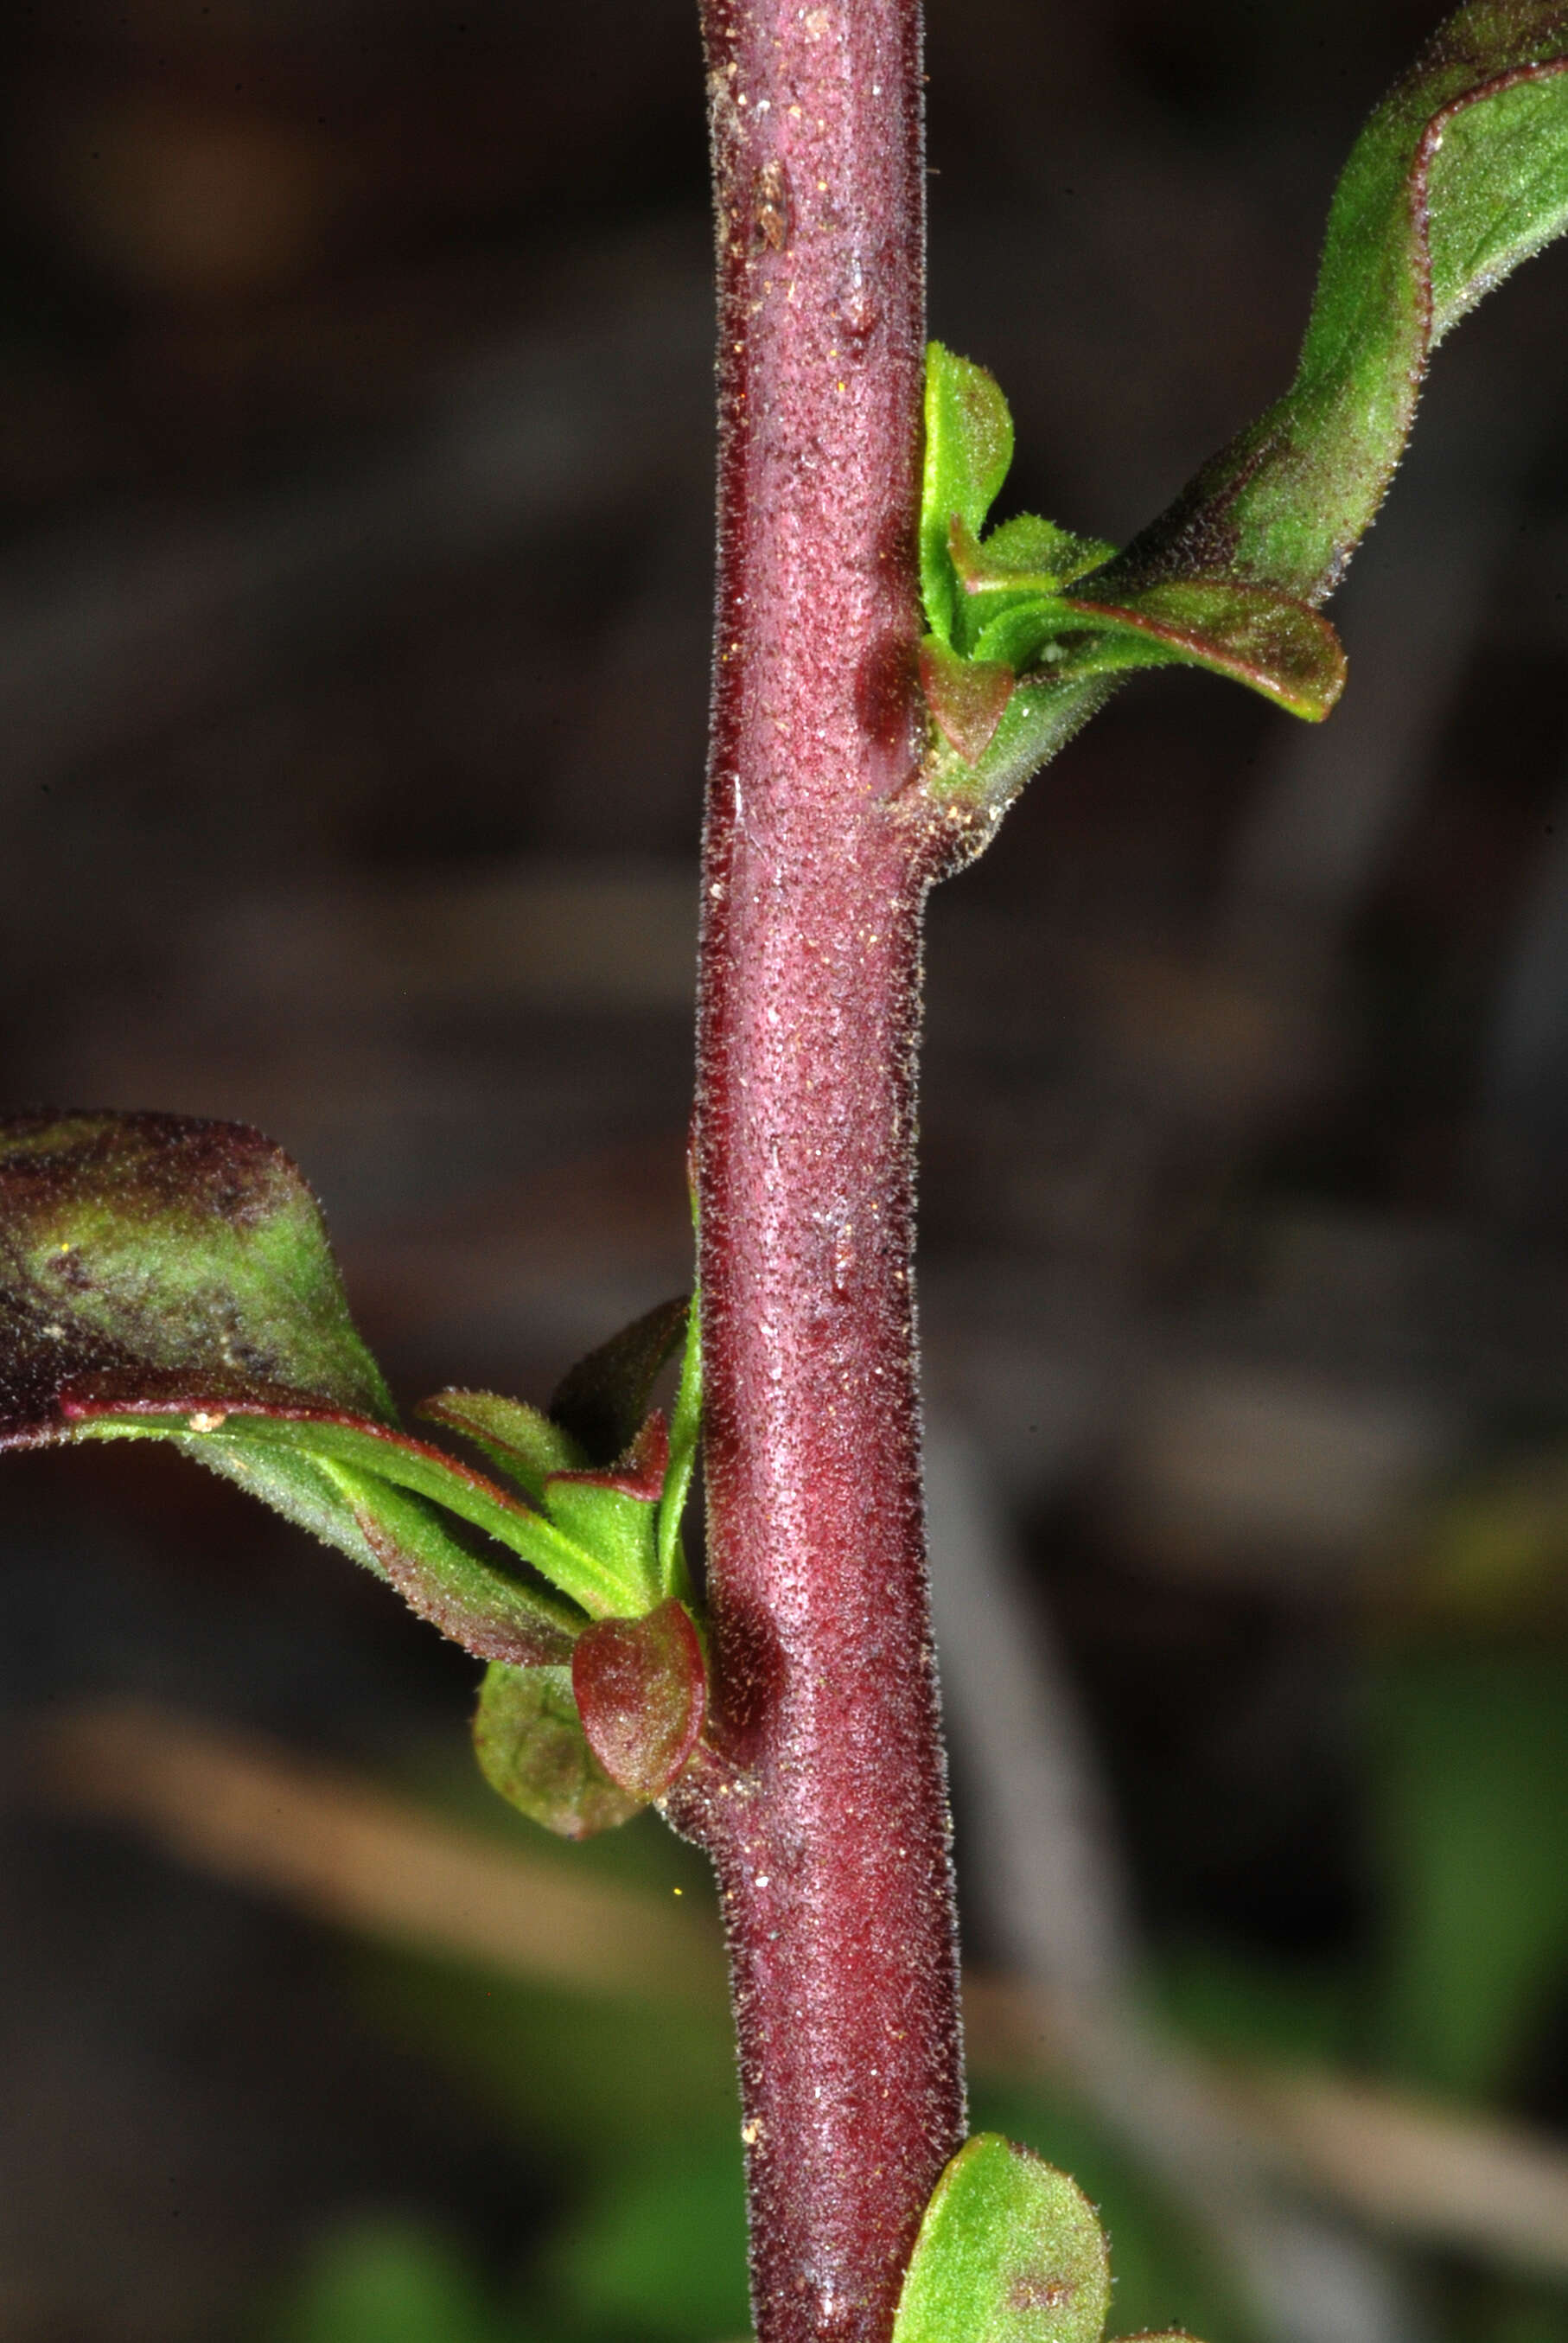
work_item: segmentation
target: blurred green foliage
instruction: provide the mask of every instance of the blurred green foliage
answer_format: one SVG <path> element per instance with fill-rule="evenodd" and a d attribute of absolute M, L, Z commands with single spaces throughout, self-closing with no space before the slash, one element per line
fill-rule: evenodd
<path fill-rule="evenodd" d="M 433 2230 L 417 2217 L 350 2216 L 317 2235 L 261 2328 L 262 2343 L 736 2343 L 747 2333 L 743 2205 L 732 2049 L 721 2013 L 540 1989 L 430 1960 L 359 1949 L 347 1958 L 357 2006 L 398 2050 L 437 2070 L 529 2150 L 556 2182 L 559 2213 L 543 2238 L 521 2244 L 517 2265 L 487 2268 L 479 2243 Z M 1530 2112 L 1568 1989 L 1568 1655 L 1547 1642 L 1432 1640 L 1429 1623 L 1382 1639 L 1361 1667 L 1364 1832 L 1372 1870 L 1373 1923 L 1360 1951 L 1302 1962 L 1211 1936 L 1161 1946 L 1150 1964 L 1148 1994 L 1167 2024 L 1188 2039 L 1241 2056 L 1371 2075 L 1467 2104 Z M 1184 2328 L 1219 2343 L 1253 2343 L 1256 2333 L 1232 2273 L 1187 2215 L 1068 2090 L 980 2078 L 972 2100 L 974 2127 L 1003 2132 L 1075 2176 L 1103 2217 L 1112 2245 L 1114 2332 Z M 1470 2262 L 1409 2257 L 1437 2334 L 1458 2343 L 1568 2343 L 1568 2290 Z M 614 1838 L 557 1858 L 700 1899 L 710 1893 L 693 1855 L 647 1817 Z M 447 1787 L 457 1810 L 478 1815 L 472 1783 L 455 1776 Z"/>
<path fill-rule="evenodd" d="M 470 2259 L 458 2243 L 413 2220 L 384 2216 L 347 2222 L 323 2234 L 309 2251 L 296 2285 L 271 2330 L 277 2343 L 502 2343 L 516 2333 L 487 2300 Z"/>
<path fill-rule="evenodd" d="M 1374 1811 L 1389 1936 L 1379 2003 L 1378 2047 L 1390 2072 L 1453 2096 L 1490 2097 L 1527 2085 L 1530 2050 L 1568 1976 L 1568 1660 L 1552 1651 L 1488 1649 L 1419 1651 L 1384 1661 L 1372 1671 L 1368 1698 Z"/>

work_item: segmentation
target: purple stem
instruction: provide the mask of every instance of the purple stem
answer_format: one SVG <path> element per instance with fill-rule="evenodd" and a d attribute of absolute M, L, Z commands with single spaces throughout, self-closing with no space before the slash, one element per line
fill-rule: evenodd
<path fill-rule="evenodd" d="M 675 1818 L 711 1850 L 724 1898 L 739 2032 L 759 2343 L 885 2343 L 918 2220 L 964 2126 L 948 1813 L 926 1595 L 911 1279 L 914 1112 L 921 904 L 940 851 L 915 778 L 926 730 L 914 675 L 920 617 L 916 546 L 923 347 L 923 158 L 919 9 L 914 0 L 703 0 L 715 168 L 719 283 L 719 562 L 712 748 L 707 812 L 696 1156 L 700 1202 L 709 1591 L 715 1629 L 716 1744 L 725 1762 L 677 1793 Z"/>

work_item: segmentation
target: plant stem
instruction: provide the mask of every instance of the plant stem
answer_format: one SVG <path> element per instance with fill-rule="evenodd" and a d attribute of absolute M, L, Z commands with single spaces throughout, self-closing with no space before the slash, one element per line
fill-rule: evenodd
<path fill-rule="evenodd" d="M 704 1432 L 718 1746 L 731 1772 L 685 1790 L 674 1817 L 711 1849 L 724 1900 L 739 2030 L 759 2343 L 886 2343 L 904 2265 L 931 2187 L 963 2137 L 963 2105 L 946 1795 L 927 1612 L 911 1290 L 914 1106 L 921 906 L 936 853 L 913 782 L 925 737 L 914 679 L 919 619 L 916 538 L 923 350 L 923 192 L 919 11 L 914 0 L 705 0 L 719 263 L 719 561 L 713 735 L 707 813 L 697 1130 L 705 1368 Z"/>

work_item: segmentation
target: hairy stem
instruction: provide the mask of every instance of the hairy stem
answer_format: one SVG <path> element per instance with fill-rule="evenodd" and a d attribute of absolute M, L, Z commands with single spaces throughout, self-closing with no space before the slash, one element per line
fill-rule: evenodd
<path fill-rule="evenodd" d="M 915 0 L 703 0 L 719 224 L 720 417 L 719 560 L 713 737 L 707 810 L 697 1141 L 701 1222 L 709 1551 L 721 1766 L 682 1793 L 675 1817 L 711 1849 L 724 1897 L 739 2027 L 759 2343 L 885 2343 L 915 2227 L 964 2123 L 948 1823 L 926 1599 L 911 1283 L 913 1111 L 921 905 L 936 852 L 912 787 L 924 735 L 913 681 L 920 626 L 915 544 L 923 351 L 923 195 L 919 14 Z"/>

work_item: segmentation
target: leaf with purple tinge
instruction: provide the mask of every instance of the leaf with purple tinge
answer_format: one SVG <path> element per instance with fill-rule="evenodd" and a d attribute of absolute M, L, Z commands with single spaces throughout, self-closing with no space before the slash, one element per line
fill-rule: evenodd
<path fill-rule="evenodd" d="M 1322 719 L 1343 688 L 1343 659 L 1332 632 L 1312 619 L 1377 511 L 1408 438 L 1428 357 L 1452 326 L 1523 260 L 1568 228 L 1568 0 L 1473 0 L 1445 21 L 1368 123 L 1339 181 L 1297 376 L 1284 397 L 1227 446 L 1120 555 L 1026 514 L 980 538 L 1012 444 L 1005 401 L 990 377 L 933 343 L 928 357 L 921 578 L 928 625 L 952 654 L 1014 672 L 1018 685 L 985 734 L 1000 690 L 993 681 L 971 719 L 950 685 L 926 762 L 925 784 L 938 801 L 958 799 L 987 812 L 980 840 L 1030 776 L 1069 740 L 1131 669 L 1176 662 L 1202 665 L 1250 686 L 1300 717 Z"/>
<path fill-rule="evenodd" d="M 1075 717 L 1131 670 L 1176 664 L 1202 666 L 1257 690 L 1296 716 L 1321 721 L 1344 688 L 1345 660 L 1336 633 L 1317 613 L 1270 586 L 1207 576 L 1111 587 L 1119 569 L 1108 543 L 1081 538 L 1034 515 L 1019 515 L 980 539 L 979 530 L 1011 447 L 1004 399 L 990 376 L 933 344 L 928 357 L 926 491 L 945 500 L 962 493 L 968 501 L 943 521 L 941 505 L 927 504 L 922 512 L 922 574 L 930 632 L 920 643 L 920 673 L 928 709 L 946 748 L 928 768 L 932 786 L 1005 799 L 1044 753 L 1074 729 Z"/>
<path fill-rule="evenodd" d="M 554 1622 L 544 1614 L 539 1596 L 466 1553 L 429 1501 L 337 1463 L 326 1470 L 349 1507 L 377 1568 L 413 1611 L 476 1657 L 521 1665 L 562 1664 L 568 1661 L 578 1623 L 568 1614 Z"/>
<path fill-rule="evenodd" d="M 398 1431 L 386 1386 L 352 1323 L 316 1202 L 289 1158 L 258 1133 L 243 1127 L 164 1115 L 26 1114 L 0 1121 L 0 1449 L 103 1438 L 164 1438 L 364 1564 L 394 1577 L 410 1603 L 481 1655 L 562 1660 L 584 1618 L 518 1570 L 519 1561 L 541 1572 L 592 1616 L 625 1607 L 611 1571 L 544 1519 L 472 1469 Z"/>
<path fill-rule="evenodd" d="M 206 1396 L 215 1405 L 270 1403 L 283 1398 L 385 1423 L 396 1422 L 391 1396 L 350 1319 L 316 1201 L 284 1151 L 244 1126 L 157 1114 L 37 1114 L 0 1120 L 0 1309 L 4 1309 L 5 1350 L 0 1363 L 0 1440 L 11 1444 L 58 1436 L 62 1400 L 146 1390 L 149 1377 Z"/>
<path fill-rule="evenodd" d="M 447 1388 L 417 1404 L 415 1413 L 463 1435 L 537 1503 L 544 1499 L 546 1483 L 550 1474 L 585 1467 L 588 1461 L 578 1443 L 538 1407 L 494 1393 Z"/>
<path fill-rule="evenodd" d="M 645 1506 L 656 1505 L 662 1494 L 670 1454 L 669 1428 L 662 1411 L 654 1410 L 646 1417 L 628 1448 L 609 1463 L 593 1467 L 568 1467 L 550 1472 L 545 1483 L 547 1500 L 562 1500 L 579 1488 L 630 1498 Z"/>
<path fill-rule="evenodd" d="M 642 1430 L 652 1389 L 661 1369 L 679 1347 L 688 1324 L 689 1297 L 682 1295 L 657 1306 L 585 1356 L 564 1377 L 550 1398 L 548 1414 L 579 1446 L 584 1463 L 590 1467 L 610 1466 L 629 1450 Z"/>
<path fill-rule="evenodd" d="M 672 1448 L 671 1430 L 660 1410 L 648 1414 L 625 1453 L 602 1467 L 588 1467 L 580 1444 L 538 1409 L 490 1393 L 447 1390 L 421 1403 L 417 1413 L 461 1433 L 523 1488 L 559 1531 L 609 1566 L 619 1590 L 617 1614 L 638 1615 L 665 1594 L 690 1592 L 678 1533 L 679 1510 L 690 1475 L 697 1425 L 687 1387 L 692 1372 L 689 1356 L 678 1409 L 683 1442 L 678 1457 Z M 678 1486 L 671 1486 L 671 1471 L 678 1472 Z"/>
<path fill-rule="evenodd" d="M 520 1667 L 494 1664 L 487 1671 L 473 1725 L 474 1744 L 480 1768 L 490 1785 L 519 1811 L 558 1835 L 575 1841 L 618 1827 L 648 1803 L 611 1782 L 588 1745 L 574 1697 L 570 1671 L 564 1666 Z"/>
<path fill-rule="evenodd" d="M 1330 713 L 1343 690 L 1346 668 L 1344 650 L 1333 628 L 1317 613 L 1268 588 L 1205 579 L 1188 579 L 1151 587 L 1122 596 L 1062 597 L 1070 619 L 1101 629 L 1080 646 L 1064 642 L 1059 669 L 1064 680 L 1160 664 L 1195 664 L 1241 682 L 1306 721 L 1321 721 Z"/>
<path fill-rule="evenodd" d="M 1173 504 L 1133 540 L 1111 569 L 1118 585 L 1202 575 L 1262 582 L 1311 604 L 1331 592 L 1379 506 L 1403 451 L 1430 354 L 1452 326 L 1515 267 L 1568 226 L 1568 6 L 1563 0 L 1475 0 L 1449 17 L 1369 120 L 1342 174 L 1333 200 L 1314 302 L 1295 378 L 1286 396 L 1208 463 Z"/>
<path fill-rule="evenodd" d="M 648 1802 L 663 1795 L 684 1768 L 699 1737 L 706 1715 L 707 1678 L 702 1645 L 692 1616 L 682 1603 L 671 1599 L 638 1620 L 601 1621 L 585 1630 L 574 1647 L 571 1666 L 572 1684 L 588 1743 L 607 1775 L 629 1795 Z"/>

